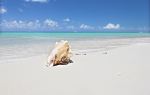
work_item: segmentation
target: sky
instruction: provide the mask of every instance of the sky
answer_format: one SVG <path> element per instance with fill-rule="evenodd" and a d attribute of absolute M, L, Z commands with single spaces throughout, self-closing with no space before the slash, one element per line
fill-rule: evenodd
<path fill-rule="evenodd" d="M 150 1 L 148 0 L 0 0 L 0 25 L 1 31 L 128 31 L 134 32 L 132 31 L 146 32 L 150 30 Z"/>

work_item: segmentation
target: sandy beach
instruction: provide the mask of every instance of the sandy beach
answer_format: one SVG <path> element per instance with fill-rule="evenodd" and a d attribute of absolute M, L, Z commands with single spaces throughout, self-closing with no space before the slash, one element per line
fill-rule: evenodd
<path fill-rule="evenodd" d="M 150 52 L 150 44 L 147 43 L 135 44 L 114 49 L 106 51 L 89 53 L 85 54 L 75 55 L 71 58 L 74 62 L 67 65 L 62 66 L 50 67 L 46 67 L 47 55 L 44 54 L 25 58 L 6 60 L 1 60 L 0 69 L 0 95 L 150 95 L 150 74 L 149 76 L 150 68 L 150 58 L 149 60 Z"/>
<path fill-rule="evenodd" d="M 150 0 L 0 0 L 0 95 L 150 95 Z"/>

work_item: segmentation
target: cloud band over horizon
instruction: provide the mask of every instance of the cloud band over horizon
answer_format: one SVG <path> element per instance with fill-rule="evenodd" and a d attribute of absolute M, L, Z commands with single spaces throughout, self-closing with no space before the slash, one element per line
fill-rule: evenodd
<path fill-rule="evenodd" d="M 92 26 L 85 24 L 76 25 L 70 24 L 66 24 L 68 25 L 61 23 L 63 22 L 59 22 L 51 19 L 46 19 L 42 21 L 38 20 L 27 21 L 19 20 L 11 20 L 13 21 L 2 20 L 2 22 L 0 22 L 0 26 L 4 32 L 5 31 L 9 30 L 16 31 L 23 31 L 21 30 L 30 31 L 57 31 L 57 30 L 59 31 L 63 30 L 70 31 L 76 30 L 77 31 L 104 31 L 108 30 L 109 31 L 111 30 L 126 31 L 126 29 L 122 29 L 120 28 L 120 24 L 118 24 L 108 23 L 107 25 L 99 26 Z M 137 31 L 147 31 L 150 29 L 148 28 L 144 27 L 142 28 L 138 28 Z M 131 30 L 135 29 L 133 28 L 131 29 L 129 30 Z M 103 27 L 104 28 L 99 28 L 99 27 Z"/>

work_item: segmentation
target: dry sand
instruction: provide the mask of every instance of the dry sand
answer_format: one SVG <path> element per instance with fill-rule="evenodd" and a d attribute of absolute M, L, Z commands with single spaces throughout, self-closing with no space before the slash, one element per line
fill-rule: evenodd
<path fill-rule="evenodd" d="M 69 65 L 50 67 L 51 68 L 46 67 L 47 55 L 40 55 L 32 57 L 19 59 L 7 60 L 0 60 L 0 95 L 150 95 L 150 44 L 136 44 L 130 46 L 118 48 L 116 49 L 104 52 L 90 53 L 86 55 L 74 55 L 72 59 L 73 59 L 74 63 L 70 63 Z"/>

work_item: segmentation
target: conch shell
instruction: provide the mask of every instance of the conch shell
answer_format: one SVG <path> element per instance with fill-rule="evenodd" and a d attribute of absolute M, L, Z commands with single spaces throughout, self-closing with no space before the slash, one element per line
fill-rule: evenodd
<path fill-rule="evenodd" d="M 68 42 L 68 41 L 61 40 L 60 42 L 56 42 L 55 47 L 50 54 L 48 58 L 48 61 L 47 62 L 49 67 L 52 63 L 53 66 L 61 65 L 65 65 L 69 63 L 72 63 L 72 60 L 70 58 L 72 55 L 70 46 Z"/>

